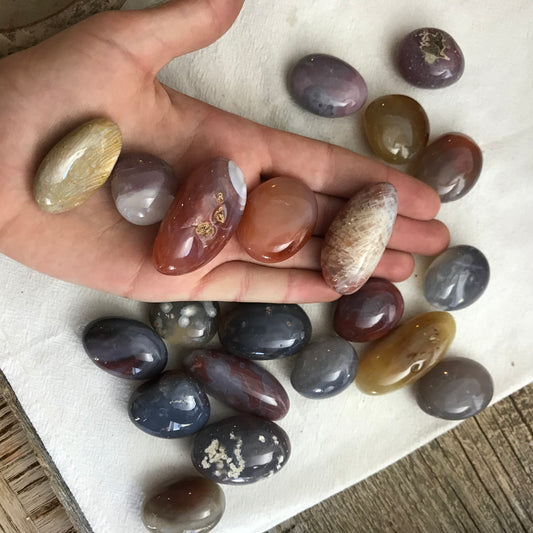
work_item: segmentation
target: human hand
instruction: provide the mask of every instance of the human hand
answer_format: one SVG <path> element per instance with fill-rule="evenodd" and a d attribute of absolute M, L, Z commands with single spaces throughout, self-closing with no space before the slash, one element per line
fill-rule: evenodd
<path fill-rule="evenodd" d="M 243 0 L 173 0 L 160 7 L 141 11 L 106 12 L 95 16 L 33 48 L 0 60 L 0 194 L 4 204 L 0 213 L 0 252 L 28 266 L 63 280 L 143 301 L 195 300 L 293 302 L 330 301 L 339 296 L 324 283 L 320 270 L 321 237 L 345 200 L 366 182 L 389 181 L 398 189 L 399 213 L 389 245 L 374 274 L 397 282 L 410 276 L 414 265 L 412 253 L 434 255 L 448 246 L 448 229 L 434 218 L 439 208 L 437 193 L 422 183 L 391 168 L 338 147 L 261 126 L 174 91 L 158 82 L 155 75 L 169 60 L 209 44 L 227 30 L 239 12 Z M 158 226 L 137 227 L 124 220 L 115 208 L 108 185 L 101 189 L 82 205 L 68 212 L 53 216 L 40 210 L 32 195 L 34 174 L 45 153 L 65 134 L 84 121 L 97 117 L 108 117 L 122 128 L 124 149 L 150 152 L 170 162 L 178 176 L 185 176 L 202 163 L 219 155 L 235 161 L 244 173 L 250 191 L 265 177 L 294 176 L 305 182 L 316 192 L 320 215 L 314 235 L 300 252 L 283 263 L 262 265 L 249 258 L 234 236 L 214 260 L 193 273 L 175 277 L 162 275 L 154 268 L 151 254 Z"/>

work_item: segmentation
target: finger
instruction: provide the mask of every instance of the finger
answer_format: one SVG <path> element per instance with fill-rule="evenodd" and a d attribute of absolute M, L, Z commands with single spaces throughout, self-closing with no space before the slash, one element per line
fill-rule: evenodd
<path fill-rule="evenodd" d="M 395 222 L 392 234 L 387 247 L 394 250 L 403 251 L 420 255 L 431 256 L 439 254 L 448 247 L 450 240 L 450 234 L 448 228 L 441 222 L 437 220 L 425 221 L 415 220 L 399 216 Z"/>
<path fill-rule="evenodd" d="M 404 281 L 410 277 L 414 270 L 415 264 L 413 256 L 411 254 L 394 250 L 387 249 L 381 258 L 372 276 L 384 278 L 394 282 Z"/>

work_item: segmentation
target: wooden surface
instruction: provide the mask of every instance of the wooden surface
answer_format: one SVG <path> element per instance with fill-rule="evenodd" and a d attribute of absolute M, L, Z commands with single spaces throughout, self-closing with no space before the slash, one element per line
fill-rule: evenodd
<path fill-rule="evenodd" d="M 267 533 L 294 533 L 425 532 L 533 532 L 533 384 L 495 405 L 383 471 L 272 529 Z M 36 436 L 23 429 L 28 423 L 12 395 L 0 384 L 0 533 L 62 533 L 89 530 L 66 488 L 62 484 Z M 49 477 L 67 507 L 72 523 L 52 490 Z M 40 466 L 39 460 L 44 461 L 45 469 Z"/>

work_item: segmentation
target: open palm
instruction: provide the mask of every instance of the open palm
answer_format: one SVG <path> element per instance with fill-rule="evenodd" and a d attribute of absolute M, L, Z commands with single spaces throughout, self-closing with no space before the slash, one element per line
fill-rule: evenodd
<path fill-rule="evenodd" d="M 399 214 L 389 246 L 374 274 L 398 281 L 409 276 L 414 265 L 411 253 L 436 254 L 448 244 L 448 230 L 434 219 L 439 207 L 438 195 L 417 180 L 344 149 L 255 124 L 178 93 L 156 81 L 156 74 L 170 59 L 209 44 L 227 30 L 239 12 L 243 0 L 174 0 L 161 7 L 142 11 L 110 12 L 97 15 L 33 48 L 0 60 L 0 191 L 3 207 L 0 213 L 0 251 L 22 263 L 57 278 L 131 298 L 148 301 L 201 300 L 289 301 L 294 302 L 327 301 L 338 296 L 322 281 L 319 262 L 321 238 L 335 213 L 362 184 L 374 181 L 388 181 L 394 184 L 399 194 Z M 313 239 L 294 257 L 276 265 L 259 265 L 247 256 L 234 237 L 217 257 L 199 270 L 183 276 L 166 276 L 156 271 L 152 262 L 152 248 L 158 226 L 143 227 L 130 225 L 116 212 L 108 187 L 103 187 L 82 206 L 57 216 L 41 212 L 32 196 L 33 175 L 43 155 L 65 134 L 83 122 L 96 117 L 109 117 L 121 127 L 125 149 L 151 152 L 169 162 L 182 177 L 207 160 L 219 156 L 234 160 L 242 168 L 250 191 L 261 179 L 280 175 L 301 178 L 318 194 L 319 218 Z"/>

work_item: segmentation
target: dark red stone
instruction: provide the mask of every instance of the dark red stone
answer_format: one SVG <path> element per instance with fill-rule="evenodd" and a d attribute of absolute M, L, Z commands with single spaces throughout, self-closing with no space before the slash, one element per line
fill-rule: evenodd
<path fill-rule="evenodd" d="M 191 352 L 183 362 L 185 370 L 189 375 L 204 385 L 207 392 L 216 398 L 237 410 L 257 415 L 272 420 L 278 420 L 286 415 L 290 406 L 289 398 L 284 388 L 275 377 L 266 370 L 252 361 L 231 355 L 217 350 L 199 349 Z"/>
<path fill-rule="evenodd" d="M 389 281 L 378 278 L 370 278 L 366 284 L 353 294 L 343 296 L 338 300 L 334 315 L 334 328 L 338 335 L 352 342 L 365 342 L 377 339 L 383 336 L 397 325 L 403 315 L 404 307 L 404 300 L 399 290 Z"/>

